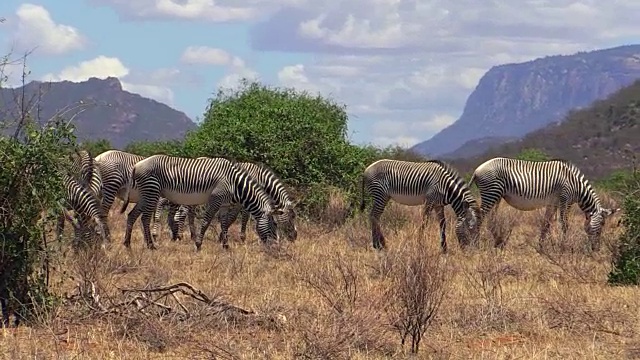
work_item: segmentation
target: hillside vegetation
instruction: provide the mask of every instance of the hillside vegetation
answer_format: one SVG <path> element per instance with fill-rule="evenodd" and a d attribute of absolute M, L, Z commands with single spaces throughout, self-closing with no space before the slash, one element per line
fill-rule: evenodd
<path fill-rule="evenodd" d="M 461 171 L 469 172 L 486 160 L 498 156 L 514 157 L 525 149 L 537 149 L 554 158 L 561 158 L 574 162 L 591 178 L 601 178 L 606 177 L 616 170 L 630 170 L 636 154 L 640 153 L 640 80 L 616 92 L 606 99 L 597 101 L 589 106 L 579 110 L 571 111 L 564 120 L 531 133 L 519 140 L 498 146 L 477 157 L 452 161 Z"/>
<path fill-rule="evenodd" d="M 542 247 L 536 246 L 542 211 L 520 213 L 502 204 L 496 219 L 482 229 L 479 247 L 462 251 L 453 239 L 448 253 L 439 251 L 439 222 L 431 220 L 424 232 L 420 232 L 421 210 L 390 203 L 381 221 L 389 249 L 373 251 L 368 216 L 356 210 L 360 195 L 360 175 L 369 163 L 381 158 L 422 160 L 401 149 L 352 146 L 346 139 L 346 107 L 335 100 L 245 81 L 235 89 L 220 89 L 208 103 L 203 124 L 180 140 L 130 143 L 127 150 L 146 156 L 159 153 L 193 157 L 222 155 L 233 160 L 262 162 L 279 174 L 298 202 L 298 240 L 261 244 L 251 224 L 245 244 L 238 240 L 238 223 L 230 229 L 230 250 L 224 250 L 217 240 L 218 224 L 214 223 L 198 253 L 190 240 L 170 242 L 164 215 L 157 251 L 147 250 L 138 224 L 133 227 L 132 250 L 123 247 L 126 216 L 119 213 L 120 201 L 115 203 L 108 217 L 113 243 L 70 251 L 72 232 L 69 227 L 61 243 L 53 239 L 56 216 L 65 200 L 60 184 L 69 164 L 67 155 L 80 146 L 97 153 L 109 147 L 107 141 L 77 143 L 71 125 L 57 117 L 37 120 L 31 113 L 2 121 L 22 124 L 21 131 L 0 141 L 2 168 L 0 175 L 0 299 L 3 309 L 0 359 L 43 358 L 139 359 L 158 358 L 222 359 L 366 359 L 407 358 L 413 353 L 420 358 L 632 358 L 640 355 L 640 298 L 637 287 L 610 286 L 639 284 L 640 203 L 636 199 L 640 181 L 626 188 L 622 214 L 608 221 L 603 233 L 603 249 L 596 253 L 585 251 L 584 215 L 572 207 L 567 241 L 560 243 L 556 223 L 549 242 Z M 447 238 L 455 239 L 453 212 L 447 207 Z M 598 188 L 604 205 L 613 207 L 615 200 Z M 523 155 L 536 158 L 547 155 L 532 149 Z M 504 249 L 490 247 L 498 237 Z"/>

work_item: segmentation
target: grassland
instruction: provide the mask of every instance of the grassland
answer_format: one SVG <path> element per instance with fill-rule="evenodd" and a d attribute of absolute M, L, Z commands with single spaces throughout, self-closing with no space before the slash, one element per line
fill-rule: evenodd
<path fill-rule="evenodd" d="M 440 255 L 437 222 L 432 218 L 425 235 L 418 234 L 420 210 L 390 204 L 382 220 L 389 250 L 380 254 L 371 249 L 370 232 L 366 221 L 360 218 L 332 230 L 309 223 L 300 223 L 298 241 L 267 249 L 260 245 L 250 223 L 247 243 L 239 243 L 237 223 L 230 230 L 231 251 L 225 253 L 217 242 L 216 231 L 210 231 L 199 254 L 190 241 L 170 242 L 165 224 L 157 252 L 144 249 L 139 223 L 135 226 L 131 252 L 122 247 L 126 217 L 115 212 L 121 204 L 115 203 L 110 220 L 115 243 L 105 251 L 73 257 L 70 251 L 56 266 L 51 282 L 68 299 L 52 313 L 43 313 L 36 324 L 0 330 L 0 357 L 4 359 L 287 359 L 373 359 L 409 357 L 409 344 L 400 345 L 400 336 L 393 325 L 403 318 L 402 295 L 415 294 L 416 282 L 423 282 L 431 292 L 421 294 L 425 303 L 440 304 L 421 342 L 418 358 L 451 359 L 549 359 L 615 359 L 640 357 L 640 291 L 636 288 L 610 287 L 606 283 L 612 249 L 620 229 L 610 220 L 604 231 L 602 251 L 591 256 L 583 250 L 585 237 L 581 226 L 584 218 L 574 206 L 568 240 L 560 245 L 555 224 L 552 238 L 542 251 L 537 249 L 538 222 L 542 212 L 519 213 L 502 203 L 498 221 L 491 226 L 495 235 L 509 238 L 503 251 L 485 245 L 476 250 L 460 251 L 452 230 L 451 209 L 447 209 L 450 253 Z M 209 296 L 253 312 L 247 315 L 212 308 L 184 296 L 166 297 L 170 313 L 162 314 L 150 307 L 141 313 L 131 304 L 109 313 L 113 306 L 133 297 L 121 288 L 154 288 L 186 281 Z M 182 311 L 177 299 L 191 314 L 186 320 L 177 315 Z M 485 229 L 482 243 L 488 243 L 493 236 Z M 336 213 L 341 205 L 335 201 L 327 211 Z"/>

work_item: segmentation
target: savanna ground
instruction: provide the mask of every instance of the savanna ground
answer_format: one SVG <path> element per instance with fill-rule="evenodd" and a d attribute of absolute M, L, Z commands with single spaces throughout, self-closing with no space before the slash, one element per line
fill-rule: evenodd
<path fill-rule="evenodd" d="M 182 242 L 171 242 L 164 222 L 157 252 L 144 249 L 140 223 L 135 225 L 131 252 L 122 247 L 126 217 L 117 213 L 120 203 L 113 205 L 110 222 L 114 243 L 107 251 L 75 256 L 69 250 L 50 280 L 66 300 L 51 313 L 43 313 L 36 325 L 1 329 L 0 353 L 4 359 L 36 358 L 145 359 L 149 358 L 230 359 L 268 358 L 359 359 L 403 358 L 410 357 L 411 335 L 403 348 L 397 326 L 403 318 L 402 300 L 420 294 L 418 302 L 436 311 L 420 345 L 418 358 L 565 359 L 640 358 L 640 292 L 635 287 L 613 287 L 606 284 L 612 248 L 622 228 L 616 228 L 617 217 L 606 224 L 601 251 L 590 256 L 584 249 L 583 217 L 574 205 L 568 239 L 563 245 L 558 242 L 557 225 L 554 221 L 551 239 L 542 251 L 537 250 L 538 225 L 543 211 L 523 213 L 501 204 L 492 234 L 485 225 L 480 249 L 462 252 L 453 233 L 452 210 L 447 209 L 449 254 L 440 255 L 437 223 L 433 217 L 424 236 L 419 236 L 420 209 L 389 204 L 382 221 L 388 248 L 383 254 L 372 250 L 368 222 L 361 216 L 334 230 L 301 221 L 298 241 L 265 248 L 259 243 L 251 221 L 246 244 L 239 242 L 239 222 L 230 229 L 231 251 L 225 252 L 217 242 L 218 223 L 211 226 L 200 253 L 196 253 L 187 231 Z M 159 300 L 166 313 L 156 304 L 139 311 L 133 298 L 138 295 L 138 307 L 159 294 L 123 293 L 122 288 L 157 288 L 186 281 L 208 296 L 252 312 L 247 314 L 220 306 L 210 306 L 180 294 Z M 508 239 L 504 251 L 491 248 L 492 235 Z M 333 200 L 326 214 L 338 216 L 344 206 Z"/>

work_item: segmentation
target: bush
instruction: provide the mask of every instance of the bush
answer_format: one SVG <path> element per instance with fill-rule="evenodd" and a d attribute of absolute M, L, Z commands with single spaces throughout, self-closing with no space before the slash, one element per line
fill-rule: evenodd
<path fill-rule="evenodd" d="M 128 144 L 123 151 L 146 157 L 158 154 L 163 154 L 173 156 L 185 156 L 183 144 L 180 140 L 170 140 L 166 141 L 136 141 Z"/>
<path fill-rule="evenodd" d="M 306 195 L 298 202 L 301 212 L 314 217 L 320 215 L 312 210 L 324 208 L 328 197 L 323 193 L 330 185 L 340 188 L 346 195 L 348 203 L 354 204 L 358 195 L 359 176 L 367 165 L 376 158 L 377 153 L 371 149 L 351 145 L 347 139 L 347 116 L 344 105 L 338 104 L 329 99 L 290 89 L 274 88 L 244 80 L 237 89 L 221 89 L 210 101 L 201 126 L 186 136 L 184 152 L 188 157 L 208 156 L 213 157 L 220 156 L 239 161 L 250 161 L 268 164 L 289 186 L 294 186 Z"/>
<path fill-rule="evenodd" d="M 542 151 L 538 149 L 533 148 L 529 148 L 521 151 L 516 157 L 516 158 L 520 160 L 533 161 L 545 161 L 550 160 L 550 158 L 547 154 Z"/>
<path fill-rule="evenodd" d="M 623 204 L 623 214 L 622 223 L 625 229 L 621 237 L 617 248 L 612 257 L 612 269 L 609 274 L 608 278 L 608 282 L 613 285 L 636 285 L 640 284 L 640 174 L 634 171 L 633 180 L 628 183 L 626 193 Z"/>
<path fill-rule="evenodd" d="M 14 119 L 6 118 L 0 119 L 2 129 L 13 128 L 12 137 L 4 136 L 0 137 L 0 162 L 2 166 L 0 170 L 0 300 L 3 323 L 7 326 L 12 314 L 16 325 L 23 319 L 30 320 L 50 307 L 55 299 L 48 291 L 48 264 L 51 259 L 47 245 L 48 235 L 46 228 L 54 225 L 64 200 L 64 194 L 60 166 L 69 165 L 69 155 L 75 143 L 72 126 L 60 119 L 52 119 L 40 127 L 27 112 L 19 112 Z M 16 96 L 23 106 L 14 106 L 18 109 L 32 109 L 36 108 L 23 93 Z M 3 67 L 0 63 L 0 85 L 3 78 L 2 73 Z"/>
<path fill-rule="evenodd" d="M 86 140 L 82 142 L 79 146 L 80 149 L 87 151 L 94 157 L 106 151 L 113 149 L 113 148 L 109 140 L 105 139 L 101 139 L 97 140 Z"/>

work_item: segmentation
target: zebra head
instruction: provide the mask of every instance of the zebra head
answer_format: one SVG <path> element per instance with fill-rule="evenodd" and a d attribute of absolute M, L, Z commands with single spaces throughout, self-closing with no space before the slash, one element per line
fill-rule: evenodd
<path fill-rule="evenodd" d="M 263 243 L 266 243 L 271 240 L 279 241 L 278 228 L 275 218 L 283 216 L 284 214 L 283 210 L 277 207 L 272 206 L 268 210 L 264 211 L 262 215 L 256 219 L 256 231 L 259 235 L 260 238 Z"/>
<path fill-rule="evenodd" d="M 603 227 L 607 218 L 619 211 L 621 209 L 615 208 L 617 209 L 604 208 L 599 206 L 592 212 L 586 214 L 585 225 L 584 225 L 588 238 L 590 244 L 593 251 L 598 251 L 600 247 L 600 240 Z"/>
<path fill-rule="evenodd" d="M 466 199 L 462 201 L 462 216 L 458 216 L 455 228 L 456 235 L 461 245 L 469 245 L 471 240 L 475 240 L 478 233 L 478 222 L 480 211 L 475 200 Z"/>
<path fill-rule="evenodd" d="M 284 236 L 288 240 L 292 242 L 296 240 L 298 234 L 296 224 L 296 216 L 295 207 L 296 203 L 289 201 L 288 200 L 280 210 L 282 212 L 274 215 L 275 222 L 277 222 L 278 230 L 282 232 Z"/>

